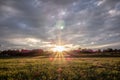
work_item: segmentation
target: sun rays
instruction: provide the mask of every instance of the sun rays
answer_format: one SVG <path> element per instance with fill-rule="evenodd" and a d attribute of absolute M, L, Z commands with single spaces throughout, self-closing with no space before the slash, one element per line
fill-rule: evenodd
<path fill-rule="evenodd" d="M 55 52 L 62 52 L 66 50 L 64 46 L 55 46 L 52 50 Z"/>

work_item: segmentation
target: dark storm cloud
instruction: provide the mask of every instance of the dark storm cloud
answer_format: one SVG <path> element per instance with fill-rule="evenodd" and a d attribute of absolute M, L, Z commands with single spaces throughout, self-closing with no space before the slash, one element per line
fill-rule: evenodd
<path fill-rule="evenodd" d="M 4 47 L 1 48 L 20 48 L 24 47 L 29 48 L 35 48 L 43 46 L 42 42 L 48 43 L 52 40 L 53 42 L 57 42 L 58 35 L 58 31 L 59 21 L 61 20 L 64 22 L 62 32 L 62 39 L 64 43 L 65 44 L 69 44 L 80 45 L 81 47 L 85 47 L 94 46 L 99 47 L 103 46 L 108 47 L 114 45 L 113 47 L 115 47 L 115 45 L 119 48 L 117 44 L 115 43 L 119 43 L 120 39 L 120 16 L 120 1 L 118 0 L 1 0 L 0 3 L 0 42 Z"/>

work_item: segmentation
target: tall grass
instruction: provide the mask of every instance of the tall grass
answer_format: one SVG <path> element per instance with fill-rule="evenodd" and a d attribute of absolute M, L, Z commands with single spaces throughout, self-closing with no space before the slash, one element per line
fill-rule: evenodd
<path fill-rule="evenodd" d="M 55 63 L 53 65 L 49 58 L 48 58 L 30 57 L 28 58 L 14 58 L 4 59 L 0 59 L 0 80 L 120 80 L 120 58 L 74 58 L 68 61 L 66 61 L 66 63 L 59 64 Z"/>

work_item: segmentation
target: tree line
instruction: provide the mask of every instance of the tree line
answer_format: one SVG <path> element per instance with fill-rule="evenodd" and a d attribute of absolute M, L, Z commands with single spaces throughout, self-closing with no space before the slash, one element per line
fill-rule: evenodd
<path fill-rule="evenodd" d="M 31 56 L 44 55 L 44 50 L 42 49 L 37 49 L 31 50 L 27 50 L 21 49 L 23 50 L 5 50 L 0 52 L 0 56 Z"/>

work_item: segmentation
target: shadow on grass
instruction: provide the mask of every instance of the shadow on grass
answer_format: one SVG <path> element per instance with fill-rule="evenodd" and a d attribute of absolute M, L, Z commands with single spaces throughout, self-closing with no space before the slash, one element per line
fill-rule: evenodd
<path fill-rule="evenodd" d="M 34 59 L 35 57 L 40 58 L 48 58 L 48 56 L 0 56 L 0 59 L 13 59 L 26 58 L 30 58 Z"/>

